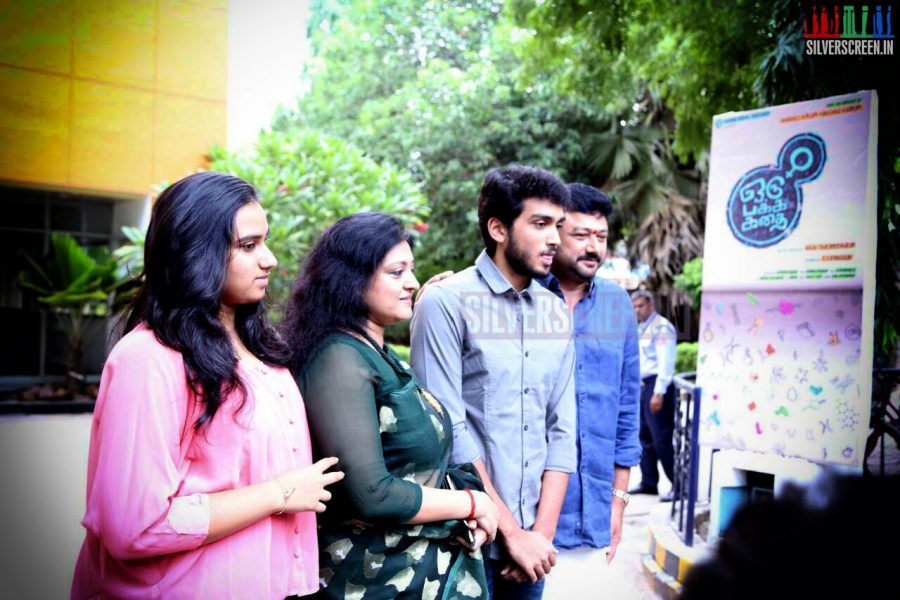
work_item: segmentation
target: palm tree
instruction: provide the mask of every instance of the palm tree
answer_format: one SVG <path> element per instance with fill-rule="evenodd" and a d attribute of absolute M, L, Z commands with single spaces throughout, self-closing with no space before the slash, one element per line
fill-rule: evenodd
<path fill-rule="evenodd" d="M 647 101 L 635 105 L 635 112 L 647 114 L 640 119 L 611 119 L 608 130 L 587 135 L 588 170 L 593 179 L 605 182 L 602 187 L 609 192 L 626 224 L 624 228 L 631 239 L 631 251 L 649 265 L 651 270 L 650 284 L 656 290 L 669 290 L 676 275 L 687 261 L 702 254 L 704 210 L 700 183 L 705 161 L 704 155 L 693 165 L 686 167 L 676 161 L 669 144 L 670 136 L 664 107 L 649 96 Z"/>

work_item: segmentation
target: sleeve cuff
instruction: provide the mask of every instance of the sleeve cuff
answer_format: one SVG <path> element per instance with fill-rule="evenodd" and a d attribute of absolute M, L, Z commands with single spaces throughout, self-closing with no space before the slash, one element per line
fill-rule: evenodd
<path fill-rule="evenodd" d="M 461 423 L 454 427 L 453 432 L 453 437 L 452 462 L 457 463 L 470 463 L 481 457 L 481 452 L 472 438 L 464 424 Z"/>
<path fill-rule="evenodd" d="M 189 496 L 173 498 L 167 520 L 175 533 L 186 535 L 208 535 L 210 522 L 210 511 L 208 495 L 201 493 Z"/>
<path fill-rule="evenodd" d="M 614 462 L 615 466 L 626 468 L 631 468 L 637 466 L 640 462 L 640 450 L 632 452 L 624 452 L 620 454 L 616 454 Z"/>
<path fill-rule="evenodd" d="M 574 444 L 572 446 L 571 451 L 566 445 L 560 444 L 552 444 L 548 446 L 547 459 L 545 465 L 545 470 L 573 473 L 577 467 L 577 459 Z"/>

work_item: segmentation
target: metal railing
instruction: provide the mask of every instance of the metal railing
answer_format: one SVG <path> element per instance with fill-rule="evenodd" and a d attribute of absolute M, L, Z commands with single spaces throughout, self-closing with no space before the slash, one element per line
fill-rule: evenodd
<path fill-rule="evenodd" d="M 877 446 L 880 450 L 879 475 L 885 476 L 885 450 L 886 436 L 890 437 L 896 445 L 900 448 L 900 398 L 893 393 L 900 383 L 900 368 L 874 368 L 872 384 L 872 403 L 870 423 L 870 432 L 866 441 L 864 467 L 865 473 L 871 474 L 867 460 Z"/>
<path fill-rule="evenodd" d="M 699 427 L 702 390 L 693 382 L 696 376 L 695 372 L 676 374 L 673 381 L 676 388 L 675 418 L 673 439 L 674 447 L 674 467 L 673 496 L 670 517 L 686 546 L 693 546 L 695 507 L 697 499 L 699 468 Z"/>

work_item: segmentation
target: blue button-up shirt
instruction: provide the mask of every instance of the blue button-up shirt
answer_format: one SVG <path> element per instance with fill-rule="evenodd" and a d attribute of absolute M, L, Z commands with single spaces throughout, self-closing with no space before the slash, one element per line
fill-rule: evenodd
<path fill-rule="evenodd" d="M 574 316 L 576 359 L 575 380 L 578 469 L 570 478 L 557 529 L 555 544 L 561 548 L 593 547 L 601 548 L 609 546 L 613 474 L 615 466 L 632 467 L 639 463 L 641 450 L 638 437 L 640 380 L 636 317 L 628 294 L 615 283 L 595 276 L 586 295 L 575 307 Z M 559 296 L 564 297 L 557 281 L 552 274 L 540 283 Z"/>
<path fill-rule="evenodd" d="M 576 468 L 575 425 L 575 406 L 572 376 L 575 358 L 571 315 L 562 301 L 535 281 L 518 293 L 484 251 L 473 266 L 432 286 L 417 303 L 411 325 L 411 367 L 425 386 L 444 403 L 453 423 L 454 443 L 451 460 L 460 463 L 482 458 L 493 484 L 521 527 L 532 528 L 540 498 L 543 471 L 550 470 L 571 473 Z M 498 557 L 497 543 L 490 548 L 493 558 Z"/>

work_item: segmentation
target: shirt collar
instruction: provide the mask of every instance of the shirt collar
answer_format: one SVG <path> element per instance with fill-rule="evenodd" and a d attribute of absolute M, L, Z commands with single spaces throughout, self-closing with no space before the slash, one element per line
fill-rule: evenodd
<path fill-rule="evenodd" d="M 644 322 L 639 324 L 642 332 L 647 330 L 658 315 L 658 314 L 654 309 L 650 314 Z"/>
<path fill-rule="evenodd" d="M 516 293 L 515 289 L 502 273 L 488 254 L 486 250 L 482 250 L 475 262 L 476 269 L 491 290 L 496 295 L 502 295 L 510 291 Z M 529 285 L 519 294 L 530 300 L 535 296 L 536 291 L 541 284 L 532 277 Z"/>
<path fill-rule="evenodd" d="M 541 285 L 559 297 L 564 299 L 564 295 L 561 289 L 558 279 L 551 273 L 545 277 L 539 280 L 538 280 Z M 596 278 L 592 278 L 589 284 L 588 290 L 584 298 L 591 298 L 594 294 Z"/>

